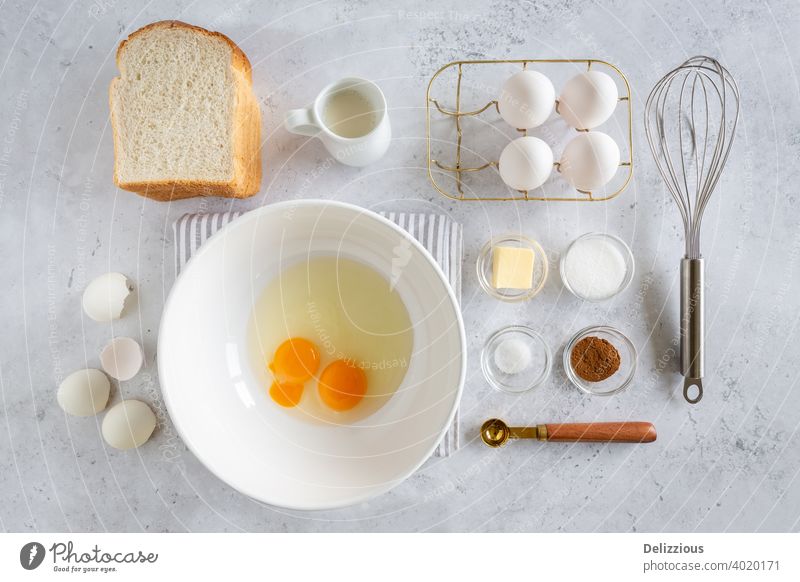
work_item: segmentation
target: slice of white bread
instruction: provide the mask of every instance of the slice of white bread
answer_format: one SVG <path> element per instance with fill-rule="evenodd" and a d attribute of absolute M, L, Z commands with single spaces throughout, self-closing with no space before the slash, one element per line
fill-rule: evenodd
<path fill-rule="evenodd" d="M 161 21 L 141 28 L 121 43 L 117 51 L 117 64 L 120 74 L 110 84 L 110 103 L 115 155 L 114 182 L 121 188 L 163 201 L 202 196 L 249 197 L 259 190 L 261 178 L 260 143 L 260 109 L 252 90 L 251 66 L 243 52 L 225 35 L 176 21 Z"/>

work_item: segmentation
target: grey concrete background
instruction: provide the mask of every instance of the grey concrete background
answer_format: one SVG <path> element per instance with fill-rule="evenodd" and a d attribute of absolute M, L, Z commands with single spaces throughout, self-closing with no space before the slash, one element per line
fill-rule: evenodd
<path fill-rule="evenodd" d="M 0 337 L 0 530 L 95 531 L 799 531 L 800 523 L 799 268 L 800 235 L 797 190 L 800 173 L 800 91 L 794 62 L 800 54 L 800 9 L 794 0 L 705 2 L 546 1 L 336 2 L 216 2 L 128 3 L 103 0 L 64 2 L 5 2 L 0 7 L 0 266 L 2 333 Z M 178 441 L 161 404 L 154 359 L 159 317 L 171 281 L 173 220 L 185 212 L 253 208 L 279 200 L 316 197 L 346 200 L 374 209 L 423 209 L 448 213 L 465 224 L 464 314 L 470 347 L 469 377 L 463 401 L 463 448 L 453 458 L 430 460 L 418 473 L 386 495 L 346 510 L 314 513 L 289 512 L 255 503 L 214 478 Z M 633 86 L 635 180 L 622 196 L 605 204 L 462 204 L 444 199 L 431 188 L 425 172 L 424 91 L 436 68 L 455 58 L 586 57 L 606 58 L 624 70 Z M 261 193 L 248 201 L 192 200 L 163 205 L 114 188 L 107 97 L 117 43 L 138 27 L 168 17 L 222 31 L 240 44 L 253 63 L 255 90 L 262 104 L 265 174 Z M 677 277 L 682 238 L 678 215 L 655 170 L 641 128 L 643 101 L 653 83 L 668 69 L 697 52 L 718 56 L 739 80 L 742 96 L 741 125 L 728 167 L 705 217 L 703 245 L 708 262 L 708 374 L 705 400 L 694 408 L 682 402 L 672 349 L 677 327 Z M 377 80 L 389 98 L 395 139 L 386 158 L 362 171 L 329 164 L 322 145 L 289 135 L 279 127 L 285 110 L 308 102 L 324 84 L 348 73 Z M 114 387 L 112 398 L 141 397 L 159 410 L 160 426 L 152 441 L 137 451 L 123 453 L 103 446 L 98 419 L 67 418 L 56 405 L 55 390 L 61 378 L 77 368 L 98 365 L 97 353 L 113 334 L 137 337 L 146 348 L 147 369 L 133 380 Z M 630 334 L 640 352 L 638 379 L 628 392 L 608 399 L 586 397 L 568 385 L 558 362 L 563 344 L 575 330 L 595 322 L 615 325 Z M 634 250 L 638 270 L 630 290 L 608 304 L 584 305 L 564 292 L 557 275 L 557 256 L 576 235 L 591 230 L 605 230 L 623 237 Z M 476 427 L 495 414 L 516 422 L 636 418 L 655 422 L 660 440 L 649 446 L 556 445 L 522 444 L 492 452 L 475 441 Z M 542 294 L 526 306 L 499 304 L 481 293 L 472 270 L 477 251 L 490 234 L 518 230 L 536 237 L 550 252 L 553 271 Z M 491 391 L 475 363 L 483 340 L 498 326 L 514 320 L 538 327 L 550 341 L 557 360 L 551 380 L 537 391 L 515 398 Z M 109 270 L 121 270 L 136 282 L 138 305 L 112 326 L 98 324 L 83 317 L 79 298 L 88 279 Z"/>

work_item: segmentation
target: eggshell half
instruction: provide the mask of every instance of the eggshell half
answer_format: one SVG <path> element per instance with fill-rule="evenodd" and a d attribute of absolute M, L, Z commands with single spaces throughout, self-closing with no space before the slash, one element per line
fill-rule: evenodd
<path fill-rule="evenodd" d="M 543 140 L 530 136 L 515 139 L 505 147 L 499 159 L 498 167 L 501 178 L 508 186 L 516 190 L 532 190 L 542 185 L 550 175 L 553 165 L 553 154 L 551 149 Z"/>
<path fill-rule="evenodd" d="M 125 305 L 125 300 L 131 292 L 131 287 L 126 277 L 120 273 L 107 273 L 92 280 L 83 292 L 82 303 L 85 313 L 92 319 L 99 322 L 105 322 L 118 319 L 121 315 Z"/>
<path fill-rule="evenodd" d="M 103 370 L 113 378 L 124 381 L 129 380 L 135 376 L 141 368 L 144 360 L 144 354 L 142 348 L 134 339 L 127 337 L 119 337 L 112 340 L 100 353 L 100 360 Z"/>
<path fill-rule="evenodd" d="M 620 161 L 620 150 L 615 141 L 605 133 L 591 131 L 579 135 L 569 142 L 564 151 L 559 164 L 559 170 L 562 174 L 576 189 L 584 191 L 592 191 L 600 188 L 609 182 L 617 172 Z"/>
<path fill-rule="evenodd" d="M 559 98 L 557 109 L 558 113 L 571 127 L 579 129 L 591 129 L 600 125 L 609 119 L 617 106 L 619 96 L 617 86 L 613 79 L 606 73 L 599 71 L 589 71 L 573 77 L 566 83 Z"/>
<path fill-rule="evenodd" d="M 110 382 L 108 378 L 102 371 L 95 369 L 83 369 L 72 373 L 63 380 L 59 386 L 57 393 L 57 400 L 60 407 L 70 415 L 83 417 L 95 415 L 105 409 L 110 395 Z"/>
<path fill-rule="evenodd" d="M 115 405 L 108 411 L 103 420 L 102 427 L 103 438 L 111 447 L 124 450 L 138 447 L 147 442 L 156 427 L 156 419 L 155 415 L 147 404 L 138 400 L 126 400 Z"/>
<path fill-rule="evenodd" d="M 555 90 L 551 81 L 543 74 L 537 71 L 523 70 L 509 78 L 503 85 L 498 101 L 498 109 L 502 118 L 513 127 L 519 129 L 528 129 L 536 127 L 544 123 L 550 115 L 555 105 Z"/>

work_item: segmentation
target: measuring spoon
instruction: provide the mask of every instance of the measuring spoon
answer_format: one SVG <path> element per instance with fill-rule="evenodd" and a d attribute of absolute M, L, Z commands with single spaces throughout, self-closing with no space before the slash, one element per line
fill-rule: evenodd
<path fill-rule="evenodd" d="M 528 427 L 510 427 L 502 420 L 494 418 L 484 422 L 481 428 L 481 438 L 485 444 L 491 447 L 499 447 L 503 445 L 510 439 L 536 439 L 541 441 L 570 442 L 650 443 L 656 440 L 657 436 L 654 424 L 647 422 L 630 421 L 620 422 L 571 423 L 540 424 Z"/>

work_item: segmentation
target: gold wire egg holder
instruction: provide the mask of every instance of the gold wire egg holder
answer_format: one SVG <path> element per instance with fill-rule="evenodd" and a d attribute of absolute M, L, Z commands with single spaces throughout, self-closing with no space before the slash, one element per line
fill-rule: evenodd
<path fill-rule="evenodd" d="M 597 202 L 613 199 L 626 189 L 631 180 L 633 172 L 633 141 L 631 91 L 629 82 L 620 69 L 608 62 L 596 59 L 518 59 L 514 60 L 463 60 L 450 62 L 439 69 L 430 80 L 426 92 L 426 132 L 428 176 L 435 189 L 444 196 L 458 201 L 517 201 L 562 201 Z M 463 175 L 498 167 L 498 161 L 491 161 L 479 166 L 464 166 L 462 162 L 462 147 L 463 137 L 462 118 L 478 116 L 493 107 L 499 114 L 498 100 L 494 100 L 477 109 L 469 111 L 461 111 L 462 80 L 465 66 L 479 65 L 520 64 L 524 70 L 531 64 L 537 63 L 585 64 L 587 71 L 591 70 L 593 64 L 603 65 L 617 74 L 624 84 L 625 91 L 617 100 L 627 105 L 627 132 L 628 160 L 621 161 L 619 167 L 627 169 L 627 175 L 619 188 L 609 195 L 598 196 L 591 191 L 573 189 L 578 194 L 574 196 L 537 196 L 526 190 L 515 191 L 518 195 L 506 196 L 489 196 L 465 195 Z M 455 119 L 456 129 L 455 165 L 444 164 L 432 157 L 431 113 L 435 110 L 444 115 Z M 453 67 L 457 67 L 455 108 L 451 110 L 442 106 L 439 101 L 431 96 L 431 90 L 436 79 L 445 71 Z M 455 176 L 457 194 L 452 194 L 438 184 L 434 176 L 434 169 Z M 524 136 L 528 136 L 528 130 L 517 129 Z M 555 161 L 553 166 L 559 172 L 559 162 Z M 585 129 L 577 129 L 578 132 L 590 131 Z M 554 108 L 558 111 L 558 100 Z"/>

